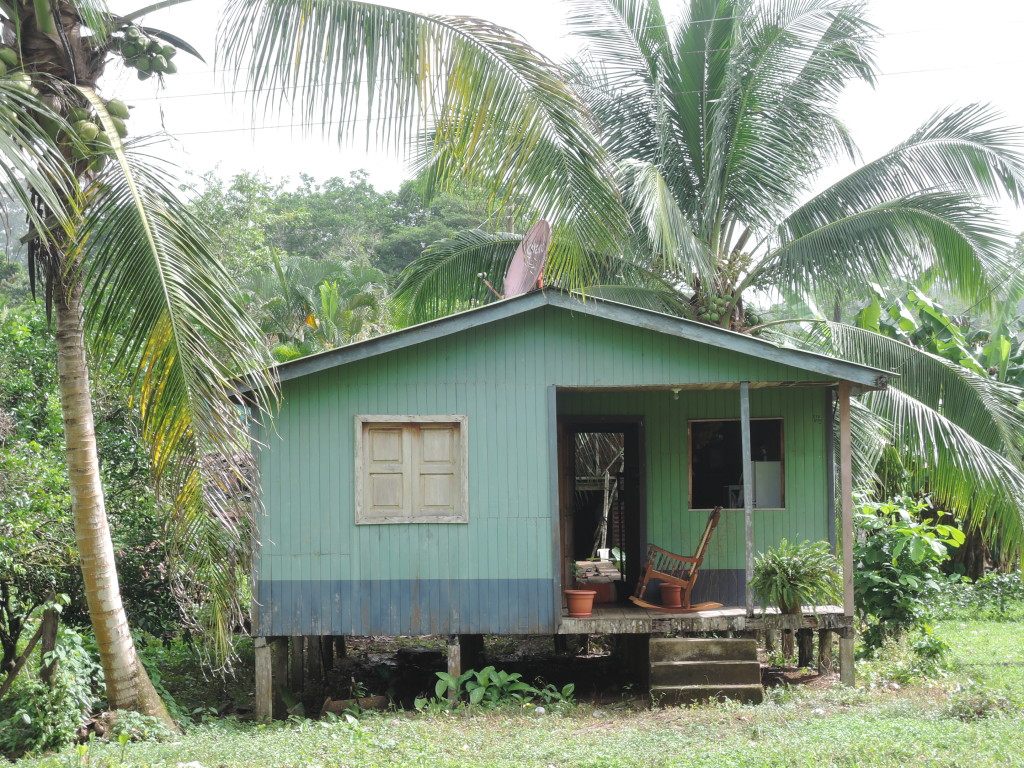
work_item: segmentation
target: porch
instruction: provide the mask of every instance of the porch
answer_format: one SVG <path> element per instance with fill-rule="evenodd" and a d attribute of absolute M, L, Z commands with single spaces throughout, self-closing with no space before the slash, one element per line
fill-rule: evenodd
<path fill-rule="evenodd" d="M 563 610 L 558 629 L 558 636 L 599 634 L 624 636 L 630 650 L 632 666 L 642 678 L 648 671 L 650 638 L 661 635 L 667 637 L 700 635 L 706 633 L 724 634 L 727 638 L 740 637 L 759 638 L 769 654 L 777 648 L 787 657 L 799 655 L 802 666 L 810 665 L 813 658 L 820 673 L 833 672 L 836 668 L 834 653 L 835 639 L 839 639 L 839 671 L 842 682 L 852 685 L 854 681 L 854 638 L 853 618 L 839 605 L 805 606 L 799 614 L 784 614 L 774 607 L 748 614 L 745 607 L 730 606 L 684 614 L 668 614 L 628 603 L 595 604 L 591 617 L 574 619 Z M 813 652 L 816 639 L 817 653 Z"/>
<path fill-rule="evenodd" d="M 686 614 L 669 614 L 644 608 L 630 603 L 594 604 L 592 615 L 587 618 L 572 618 L 563 610 L 557 633 L 566 635 L 579 634 L 680 634 L 715 632 L 731 632 L 739 634 L 786 630 L 793 631 L 801 629 L 840 631 L 852 626 L 852 617 L 845 615 L 842 607 L 834 605 L 809 607 L 801 614 L 781 614 L 775 607 L 762 611 L 758 609 L 750 616 L 744 607 L 725 607 Z"/>

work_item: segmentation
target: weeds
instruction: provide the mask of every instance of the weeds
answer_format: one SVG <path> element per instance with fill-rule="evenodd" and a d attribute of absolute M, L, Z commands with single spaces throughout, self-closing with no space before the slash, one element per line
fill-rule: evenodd
<path fill-rule="evenodd" d="M 1015 713 L 1021 709 L 1022 704 L 1019 698 L 969 680 L 967 685 L 959 688 L 951 695 L 943 714 L 947 717 L 969 722 L 987 718 L 1003 716 Z"/>

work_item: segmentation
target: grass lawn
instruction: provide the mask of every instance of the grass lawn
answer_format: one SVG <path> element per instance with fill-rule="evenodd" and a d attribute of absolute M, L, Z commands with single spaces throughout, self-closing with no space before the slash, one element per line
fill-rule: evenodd
<path fill-rule="evenodd" d="M 265 726 L 225 719 L 191 727 L 186 734 L 171 742 L 95 743 L 47 756 L 19 761 L 17 768 L 69 766 L 201 766 L 205 768 L 253 766 L 413 767 L 474 766 L 480 768 L 512 766 L 611 768 L 622 766 L 685 766 L 719 768 L 730 766 L 813 766 L 817 768 L 867 766 L 973 768 L 1024 766 L 1024 648 L 1016 622 L 973 621 L 966 618 L 947 618 L 935 627 L 936 634 L 954 647 L 945 670 L 937 677 L 917 681 L 909 654 L 892 653 L 888 658 L 861 665 L 861 687 L 811 686 L 772 690 L 767 704 L 752 706 L 724 705 L 637 711 L 628 703 L 598 708 L 581 704 L 561 714 L 536 715 L 531 708 L 471 713 L 388 713 L 365 715 L 358 722 L 297 720 Z"/>

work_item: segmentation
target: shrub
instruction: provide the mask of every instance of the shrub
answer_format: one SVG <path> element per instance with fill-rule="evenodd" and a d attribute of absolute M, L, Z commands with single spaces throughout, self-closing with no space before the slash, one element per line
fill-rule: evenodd
<path fill-rule="evenodd" d="M 949 549 L 959 546 L 964 540 L 964 534 L 955 527 L 919 519 L 920 514 L 930 507 L 926 501 L 903 498 L 879 505 L 865 505 L 855 519 L 857 526 L 863 533 L 863 540 L 854 546 L 854 585 L 858 609 L 868 625 L 861 636 L 869 652 L 879 647 L 887 636 L 900 634 L 914 627 L 925 629 L 934 610 L 933 603 L 943 588 L 959 577 L 946 577 L 939 566 L 950 557 Z"/>
<path fill-rule="evenodd" d="M 1021 708 L 1021 702 L 1014 697 L 986 686 L 969 681 L 967 685 L 952 694 L 944 712 L 947 717 L 954 718 L 967 722 L 999 716 L 1017 711 Z"/>
<path fill-rule="evenodd" d="M 937 610 L 945 615 L 969 614 L 971 618 L 994 621 L 1017 621 L 1024 620 L 1024 584 L 1020 570 L 1012 573 L 989 573 L 974 582 L 962 581 L 945 588 L 939 597 Z"/>
<path fill-rule="evenodd" d="M 550 706 L 572 705 L 575 685 L 569 684 L 560 689 L 551 684 L 537 688 L 524 682 L 520 673 L 508 673 L 488 666 L 479 671 L 467 670 L 458 679 L 446 672 L 437 672 L 438 681 L 435 686 L 435 699 L 416 699 L 416 709 L 423 709 L 430 705 L 435 709 L 448 706 L 441 698 L 450 694 L 457 703 L 464 698 L 471 705 L 491 707 L 513 702 L 522 705 L 538 701 Z"/>
<path fill-rule="evenodd" d="M 840 602 L 842 586 L 839 564 L 826 542 L 791 544 L 783 538 L 777 548 L 772 548 L 761 554 L 755 562 L 751 586 L 760 603 L 778 605 L 782 612 L 798 612 L 802 605 L 813 605 Z"/>
<path fill-rule="evenodd" d="M 98 661 L 88 649 L 82 635 L 70 628 L 61 627 L 53 657 L 58 667 L 53 687 L 48 687 L 37 678 L 24 676 L 18 679 L 8 695 L 0 704 L 0 753 L 12 756 L 62 746 L 74 738 L 76 730 L 98 701 L 97 695 L 102 683 L 102 672 Z"/>

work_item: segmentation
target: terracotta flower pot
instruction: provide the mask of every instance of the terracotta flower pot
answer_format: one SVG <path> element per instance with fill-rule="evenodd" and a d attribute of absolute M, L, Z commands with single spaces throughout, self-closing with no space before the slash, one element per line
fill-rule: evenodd
<path fill-rule="evenodd" d="M 586 618 L 591 616 L 596 592 L 592 590 L 565 590 L 564 593 L 566 597 L 568 609 L 568 616 L 576 618 Z"/>
<path fill-rule="evenodd" d="M 673 584 L 663 583 L 660 586 L 660 597 L 662 605 L 669 608 L 678 608 L 682 607 L 682 599 L 681 594 L 682 590 L 682 586 Z"/>

